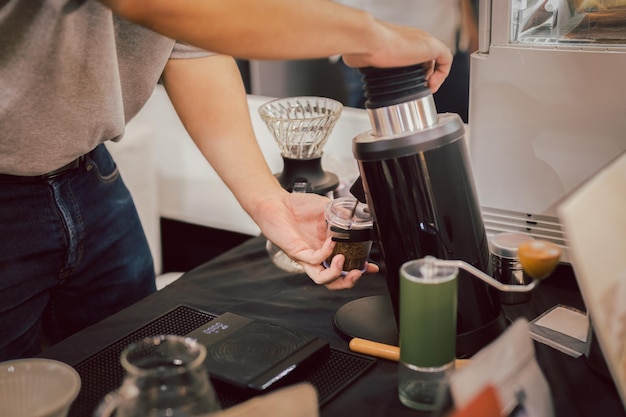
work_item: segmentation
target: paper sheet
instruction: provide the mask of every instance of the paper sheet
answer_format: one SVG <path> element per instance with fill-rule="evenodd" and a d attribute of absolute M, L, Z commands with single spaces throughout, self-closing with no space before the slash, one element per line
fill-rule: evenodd
<path fill-rule="evenodd" d="M 552 310 L 535 322 L 537 325 L 557 331 L 584 342 L 587 340 L 589 322 L 586 315 L 578 311 L 560 306 L 558 306 Z"/>

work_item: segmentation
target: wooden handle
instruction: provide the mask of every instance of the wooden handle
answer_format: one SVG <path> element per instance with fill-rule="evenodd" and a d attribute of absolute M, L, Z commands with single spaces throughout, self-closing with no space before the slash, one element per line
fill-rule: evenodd
<path fill-rule="evenodd" d="M 352 351 L 397 362 L 400 358 L 400 348 L 397 346 L 385 344 L 364 339 L 358 338 L 352 338 L 349 344 L 349 347 Z M 455 359 L 455 368 L 458 369 L 470 362 L 469 359 Z"/>
<path fill-rule="evenodd" d="M 398 361 L 400 357 L 400 350 L 398 346 L 389 345 L 359 338 L 353 338 L 349 344 L 350 349 L 353 351 L 365 354 L 371 356 L 379 357 L 393 361 Z"/>

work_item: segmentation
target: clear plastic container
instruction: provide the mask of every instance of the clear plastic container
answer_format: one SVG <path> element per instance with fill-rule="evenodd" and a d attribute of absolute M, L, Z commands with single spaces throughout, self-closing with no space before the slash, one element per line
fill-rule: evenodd
<path fill-rule="evenodd" d="M 343 269 L 344 276 L 349 271 L 355 269 L 365 272 L 367 263 L 372 245 L 373 223 L 368 206 L 352 197 L 342 197 L 332 200 L 328 205 L 325 213 L 328 226 L 328 234 L 337 242 L 332 254 L 323 262 L 324 266 L 328 267 L 336 254 L 343 254 L 345 258 Z"/>

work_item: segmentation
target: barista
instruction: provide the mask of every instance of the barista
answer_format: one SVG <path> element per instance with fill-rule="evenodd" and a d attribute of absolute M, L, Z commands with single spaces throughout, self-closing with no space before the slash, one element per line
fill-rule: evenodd
<path fill-rule="evenodd" d="M 451 51 L 423 31 L 378 22 L 368 14 L 323 0 L 231 0 L 179 1 L 132 0 L 40 0 L 34 3 L 8 0 L 0 4 L 0 38 L 9 41 L 0 43 L 0 250 L 0 360 L 36 355 L 44 335 L 51 344 L 141 299 L 155 290 L 153 263 L 134 205 L 104 142 L 122 140 L 126 123 L 142 108 L 160 77 L 182 122 L 201 151 L 266 236 L 304 266 L 305 272 L 313 281 L 332 289 L 351 288 L 362 274 L 355 270 L 342 277 L 343 256 L 336 256 L 328 270 L 320 264 L 331 254 L 334 243 L 327 238 L 324 214 L 327 198 L 313 194 L 289 194 L 280 186 L 266 164 L 252 131 L 244 87 L 233 56 L 251 59 L 287 59 L 323 57 L 342 53 L 347 63 L 354 66 L 402 66 L 420 62 L 433 62 L 430 86 L 435 92 L 450 71 Z M 369 264 L 367 272 L 378 271 L 377 266 Z"/>

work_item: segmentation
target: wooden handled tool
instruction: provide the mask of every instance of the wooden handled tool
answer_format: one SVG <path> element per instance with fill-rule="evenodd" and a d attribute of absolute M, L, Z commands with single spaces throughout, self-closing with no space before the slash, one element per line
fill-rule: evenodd
<path fill-rule="evenodd" d="M 352 351 L 397 362 L 400 358 L 400 348 L 397 346 L 385 344 L 364 339 L 358 338 L 352 338 L 349 344 L 349 347 Z M 455 359 L 455 368 L 459 368 L 465 365 L 469 362 L 469 359 Z"/>

